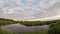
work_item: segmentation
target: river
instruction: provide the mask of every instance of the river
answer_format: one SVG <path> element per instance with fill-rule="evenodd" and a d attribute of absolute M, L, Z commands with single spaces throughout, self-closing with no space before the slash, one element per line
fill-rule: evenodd
<path fill-rule="evenodd" d="M 35 31 L 43 30 L 47 30 L 49 26 L 50 25 L 46 25 L 38 26 L 27 26 L 17 23 L 18 24 L 13 24 L 2 26 L 1 27 L 8 30 L 11 30 L 17 33 L 27 32 L 28 30 L 28 32 Z"/>

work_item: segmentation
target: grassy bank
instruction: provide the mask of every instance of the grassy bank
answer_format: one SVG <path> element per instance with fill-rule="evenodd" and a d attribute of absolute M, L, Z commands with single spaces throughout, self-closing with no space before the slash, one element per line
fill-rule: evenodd
<path fill-rule="evenodd" d="M 16 21 L 9 19 L 0 18 L 0 26 L 3 25 L 13 24 L 18 23 L 28 26 L 34 26 L 43 25 L 47 25 L 58 22 L 59 21 L 60 21 L 60 20 L 49 21 Z"/>
<path fill-rule="evenodd" d="M 48 34 L 48 32 L 43 30 L 39 31 L 35 31 L 29 32 L 23 32 L 23 34 Z"/>
<path fill-rule="evenodd" d="M 14 22 L 16 21 L 9 19 L 0 18 L 0 26 L 5 25 L 12 24 L 16 23 Z"/>
<path fill-rule="evenodd" d="M 0 34 L 16 34 L 16 33 L 10 30 L 6 30 L 2 28 L 0 28 Z"/>
<path fill-rule="evenodd" d="M 50 25 L 48 24 L 56 23 L 58 21 L 60 21 L 60 20 L 55 20 L 53 21 L 16 21 L 16 23 L 18 23 L 28 26 L 36 26 L 41 25 L 39 26 L 44 25 Z"/>

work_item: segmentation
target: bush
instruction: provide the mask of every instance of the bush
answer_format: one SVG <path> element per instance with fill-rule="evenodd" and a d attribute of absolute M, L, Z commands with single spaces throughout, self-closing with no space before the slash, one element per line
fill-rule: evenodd
<path fill-rule="evenodd" d="M 56 23 L 54 23 L 49 26 L 49 30 L 48 33 L 51 34 L 60 34 L 60 21 L 56 21 Z"/>

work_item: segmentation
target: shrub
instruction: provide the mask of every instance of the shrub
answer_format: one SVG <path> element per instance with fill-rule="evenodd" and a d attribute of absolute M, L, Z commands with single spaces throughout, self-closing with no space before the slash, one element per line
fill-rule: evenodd
<path fill-rule="evenodd" d="M 60 34 L 60 21 L 56 21 L 56 23 L 54 23 L 49 26 L 49 30 L 48 33 L 51 34 Z"/>

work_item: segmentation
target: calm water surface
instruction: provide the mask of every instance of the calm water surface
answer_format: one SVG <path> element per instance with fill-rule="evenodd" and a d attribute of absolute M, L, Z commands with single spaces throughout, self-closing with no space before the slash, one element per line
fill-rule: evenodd
<path fill-rule="evenodd" d="M 5 29 L 11 30 L 18 33 L 24 32 L 28 31 L 29 32 L 34 31 L 38 30 L 36 31 L 43 30 L 47 30 L 49 26 L 49 25 L 37 26 L 27 26 L 17 23 L 19 24 L 14 24 L 2 26 L 1 27 Z"/>

